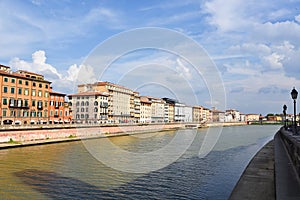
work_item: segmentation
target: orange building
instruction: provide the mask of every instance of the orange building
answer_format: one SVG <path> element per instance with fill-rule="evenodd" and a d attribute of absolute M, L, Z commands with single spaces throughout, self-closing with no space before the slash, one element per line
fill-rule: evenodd
<path fill-rule="evenodd" d="M 1 102 L 0 107 L 1 111 L 0 115 L 0 120 L 1 124 L 28 124 L 47 123 L 48 115 L 48 109 L 50 86 L 51 82 L 44 79 L 43 75 L 38 74 L 21 70 L 14 72 L 11 71 L 10 67 L 2 65 L 0 65 L 0 96 Z"/>
<path fill-rule="evenodd" d="M 48 111 L 49 117 L 49 123 L 52 124 L 57 124 L 70 123 L 72 119 L 72 117 L 69 110 L 69 104 L 65 102 L 65 100 L 66 94 L 57 92 L 55 92 L 51 90 L 50 92 L 49 107 L 49 113 Z"/>

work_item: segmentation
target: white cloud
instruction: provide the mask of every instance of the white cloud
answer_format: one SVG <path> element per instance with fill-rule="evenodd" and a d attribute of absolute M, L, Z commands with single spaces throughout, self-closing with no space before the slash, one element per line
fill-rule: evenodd
<path fill-rule="evenodd" d="M 55 67 L 50 64 L 46 63 L 47 59 L 45 51 L 39 50 L 32 54 L 32 62 L 29 62 L 16 57 L 11 60 L 8 64 L 15 70 L 24 70 L 37 73 L 44 75 L 46 80 L 53 82 L 54 90 L 59 89 L 65 92 L 76 87 L 77 84 L 84 83 L 92 83 L 96 81 L 95 75 L 91 66 L 79 65 L 74 64 L 69 67 L 66 73 L 58 71 Z"/>
<path fill-rule="evenodd" d="M 281 70 L 283 68 L 282 61 L 284 59 L 284 55 L 281 55 L 276 53 L 272 53 L 271 55 L 266 56 L 263 58 L 265 62 L 262 63 L 264 63 L 270 67 L 272 69 L 276 69 Z"/>
<path fill-rule="evenodd" d="M 245 9 L 248 3 L 244 1 L 240 0 L 229 0 L 224 3 L 224 1 L 220 0 L 214 0 L 212 1 L 207 1 L 204 5 L 204 11 L 210 14 L 208 18 L 208 22 L 212 25 L 217 27 L 221 32 L 236 31 L 240 31 L 241 28 L 244 28 L 250 25 L 250 18 L 246 18 L 243 13 L 247 13 Z"/>
<path fill-rule="evenodd" d="M 298 16 L 295 16 L 295 20 L 299 23 L 300 23 L 300 15 L 296 15 Z"/>
<path fill-rule="evenodd" d="M 192 75 L 189 68 L 185 66 L 180 58 L 177 58 L 176 61 L 177 64 L 176 69 L 179 74 L 183 77 L 187 79 L 191 79 L 192 77 Z"/>

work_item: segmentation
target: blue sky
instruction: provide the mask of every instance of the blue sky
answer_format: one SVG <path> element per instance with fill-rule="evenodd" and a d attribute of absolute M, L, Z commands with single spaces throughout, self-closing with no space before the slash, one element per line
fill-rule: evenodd
<path fill-rule="evenodd" d="M 225 1 L 220 0 L 176 1 L 129 1 L 125 0 L 111 1 L 32 0 L 30 1 L 0 0 L 1 11 L 0 26 L 0 63 L 10 66 L 14 69 L 25 69 L 44 74 L 47 79 L 53 81 L 54 89 L 61 92 L 74 92 L 74 82 L 77 78 L 83 62 L 99 44 L 116 34 L 136 28 L 151 27 L 165 28 L 177 31 L 191 38 L 201 45 L 216 65 L 224 84 L 227 108 L 235 108 L 244 113 L 281 113 L 283 104 L 288 105 L 288 111 L 292 112 L 290 93 L 293 86 L 300 89 L 300 18 L 300 0 L 272 0 L 256 1 L 231 0 Z M 150 63 L 155 64 L 147 66 L 146 72 L 162 74 L 157 63 L 174 68 L 176 73 L 189 77 L 192 72 L 189 63 L 165 52 L 145 50 L 137 52 L 120 59 L 110 68 L 111 72 L 106 80 L 116 82 L 114 75 L 123 72 L 117 68 Z M 198 98 L 199 104 L 209 107 L 216 104 L 212 104 L 205 81 L 196 82 L 200 85 L 194 92 Z M 143 95 L 148 90 L 150 95 L 162 96 L 172 94 L 165 91 L 155 92 L 147 86 L 137 87 Z M 130 87 L 130 79 L 125 79 L 119 83 Z M 137 75 L 144 72 L 136 71 Z M 91 80 L 91 76 L 86 76 Z"/>

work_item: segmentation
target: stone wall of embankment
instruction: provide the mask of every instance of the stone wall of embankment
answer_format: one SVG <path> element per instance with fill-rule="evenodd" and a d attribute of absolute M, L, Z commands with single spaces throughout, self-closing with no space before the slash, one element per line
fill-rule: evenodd
<path fill-rule="evenodd" d="M 127 134 L 138 133 L 164 130 L 181 128 L 183 124 L 164 124 L 160 125 L 135 126 L 109 126 L 99 127 L 101 126 L 95 127 L 96 126 L 90 127 L 65 128 L 57 129 L 58 128 L 52 129 L 30 129 L 14 130 L 0 131 L 0 143 L 3 143 L 11 141 L 19 142 L 23 142 L 40 140 L 57 139 L 61 139 L 70 137 L 85 138 L 98 137 L 106 135 L 121 134 Z"/>

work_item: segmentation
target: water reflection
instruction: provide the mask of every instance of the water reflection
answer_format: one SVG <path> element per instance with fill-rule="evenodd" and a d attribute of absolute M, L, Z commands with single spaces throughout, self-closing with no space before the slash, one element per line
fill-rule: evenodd
<path fill-rule="evenodd" d="M 205 136 L 205 131 L 199 130 L 190 148 L 177 161 L 166 167 L 159 170 L 144 174 L 134 174 L 117 171 L 106 166 L 92 157 L 81 142 L 64 143 L 13 149 L 0 150 L 0 156 L 1 160 L 0 165 L 1 170 L 0 177 L 0 199 L 227 199 L 237 180 L 251 158 L 267 141 L 271 139 L 279 127 L 275 126 L 245 126 L 243 127 L 225 127 L 219 141 L 213 150 L 204 158 L 198 158 L 199 149 Z M 126 150 L 144 152 L 152 150 L 154 146 L 158 147 L 174 137 L 174 132 L 158 133 L 151 137 L 144 138 L 122 137 L 111 138 L 113 142 Z M 116 157 L 115 152 L 110 153 L 112 160 Z M 168 153 L 172 155 L 173 151 Z"/>

